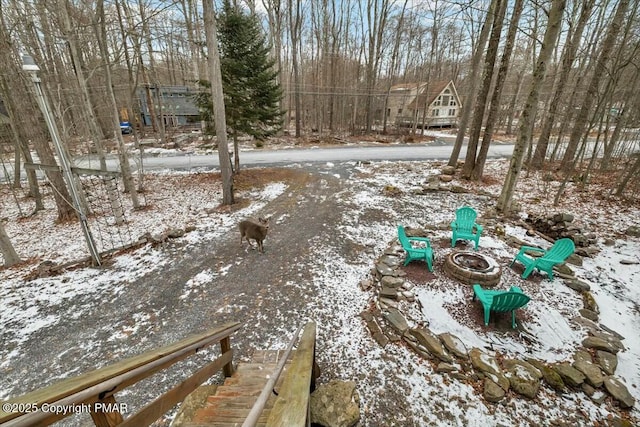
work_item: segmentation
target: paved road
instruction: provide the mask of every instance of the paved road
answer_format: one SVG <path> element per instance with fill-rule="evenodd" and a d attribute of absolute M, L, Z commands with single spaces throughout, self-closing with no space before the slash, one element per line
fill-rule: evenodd
<path fill-rule="evenodd" d="M 449 158 L 452 150 L 452 145 L 403 144 L 399 145 L 368 147 L 307 148 L 301 149 L 259 150 L 241 151 L 240 160 L 244 166 L 270 166 L 300 163 L 393 160 L 444 160 Z M 213 169 L 219 166 L 218 154 L 205 155 L 185 154 L 178 154 L 174 156 L 144 157 L 143 162 L 144 170 L 159 170 L 163 169 L 186 170 L 197 168 Z M 488 158 L 500 158 L 509 157 L 513 150 L 513 145 L 500 145 L 494 144 L 489 151 Z M 96 159 L 84 158 L 74 160 L 77 166 L 87 168 L 96 168 L 98 164 Z M 111 158 L 107 161 L 109 170 L 118 170 L 118 159 Z M 464 158 L 467 147 L 463 147 L 460 158 Z"/>

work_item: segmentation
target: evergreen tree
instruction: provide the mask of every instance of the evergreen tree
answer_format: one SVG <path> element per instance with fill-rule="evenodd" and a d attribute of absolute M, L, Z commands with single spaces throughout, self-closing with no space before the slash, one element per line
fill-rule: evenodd
<path fill-rule="evenodd" d="M 221 68 L 227 125 L 234 142 L 235 168 L 239 169 L 238 150 L 238 134 L 250 135 L 259 141 L 274 134 L 281 129 L 283 112 L 279 109 L 279 102 L 282 95 L 282 91 L 277 80 L 278 73 L 274 66 L 276 61 L 269 56 L 270 48 L 260 25 L 255 16 L 246 14 L 237 6 L 232 5 L 229 0 L 225 0 L 217 21 L 221 61 Z M 208 81 L 198 81 L 203 90 L 196 97 L 196 103 L 200 108 L 202 118 L 210 124 L 212 120 L 212 106 Z"/>

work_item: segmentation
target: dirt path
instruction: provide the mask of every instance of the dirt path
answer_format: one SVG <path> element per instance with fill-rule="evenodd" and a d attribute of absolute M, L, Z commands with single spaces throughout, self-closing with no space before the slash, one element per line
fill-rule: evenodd
<path fill-rule="evenodd" d="M 88 371 L 175 341 L 229 321 L 241 321 L 245 325 L 232 339 L 232 346 L 237 350 L 235 360 L 247 359 L 254 349 L 283 348 L 294 330 L 314 316 L 307 311 L 307 303 L 317 298 L 312 282 L 312 270 L 325 261 L 314 251 L 316 245 L 333 245 L 337 251 L 345 250 L 334 238 L 341 213 L 336 195 L 342 190 L 340 178 L 291 169 L 287 190 L 257 214 L 271 217 L 270 233 L 264 243 L 265 253 L 239 245 L 239 231 L 234 227 L 221 239 L 188 244 L 177 238 L 160 249 L 172 262 L 131 282 L 124 276 L 125 290 L 108 290 L 103 293 L 65 302 L 57 306 L 60 321 L 31 335 L 22 345 L 20 365 L 14 364 L 0 381 L 0 387 L 10 387 L 15 395 L 33 390 L 65 377 Z M 135 388 L 124 399 L 135 407 L 142 404 L 151 396 L 183 379 L 185 374 L 195 369 L 188 363 L 183 363 L 160 378 L 154 378 Z M 75 306 L 94 306 L 92 313 L 74 316 Z M 75 417 L 67 420 L 66 425 L 88 425 L 87 419 Z M 204 278 L 189 293 L 189 287 L 197 277 Z M 146 390 L 153 390 L 147 397 Z M 29 371 L 39 374 L 30 376 Z"/>

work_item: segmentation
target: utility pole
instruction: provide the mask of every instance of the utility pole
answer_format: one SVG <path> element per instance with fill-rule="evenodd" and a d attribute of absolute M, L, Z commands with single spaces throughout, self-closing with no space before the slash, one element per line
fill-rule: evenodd
<path fill-rule="evenodd" d="M 45 95 L 41 86 L 41 80 L 38 75 L 40 69 L 34 61 L 32 57 L 28 55 L 23 55 L 23 71 L 29 74 L 34 85 L 37 102 L 45 119 L 49 131 L 61 166 L 64 178 L 70 192 L 74 207 L 78 215 L 83 233 L 92 259 L 95 265 L 101 265 L 100 255 L 98 251 L 89 228 L 86 216 L 81 207 L 80 199 L 72 172 L 70 162 L 62 145 L 56 125 Z"/>

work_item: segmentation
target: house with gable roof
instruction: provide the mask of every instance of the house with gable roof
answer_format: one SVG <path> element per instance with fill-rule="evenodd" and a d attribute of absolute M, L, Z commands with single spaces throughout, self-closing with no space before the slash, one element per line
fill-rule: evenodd
<path fill-rule="evenodd" d="M 461 108 L 461 103 L 453 81 L 444 81 L 398 84 L 391 87 L 387 107 L 387 122 L 402 126 L 411 127 L 417 120 L 417 126 L 422 127 L 424 121 L 424 127 L 455 127 L 457 123 Z"/>

